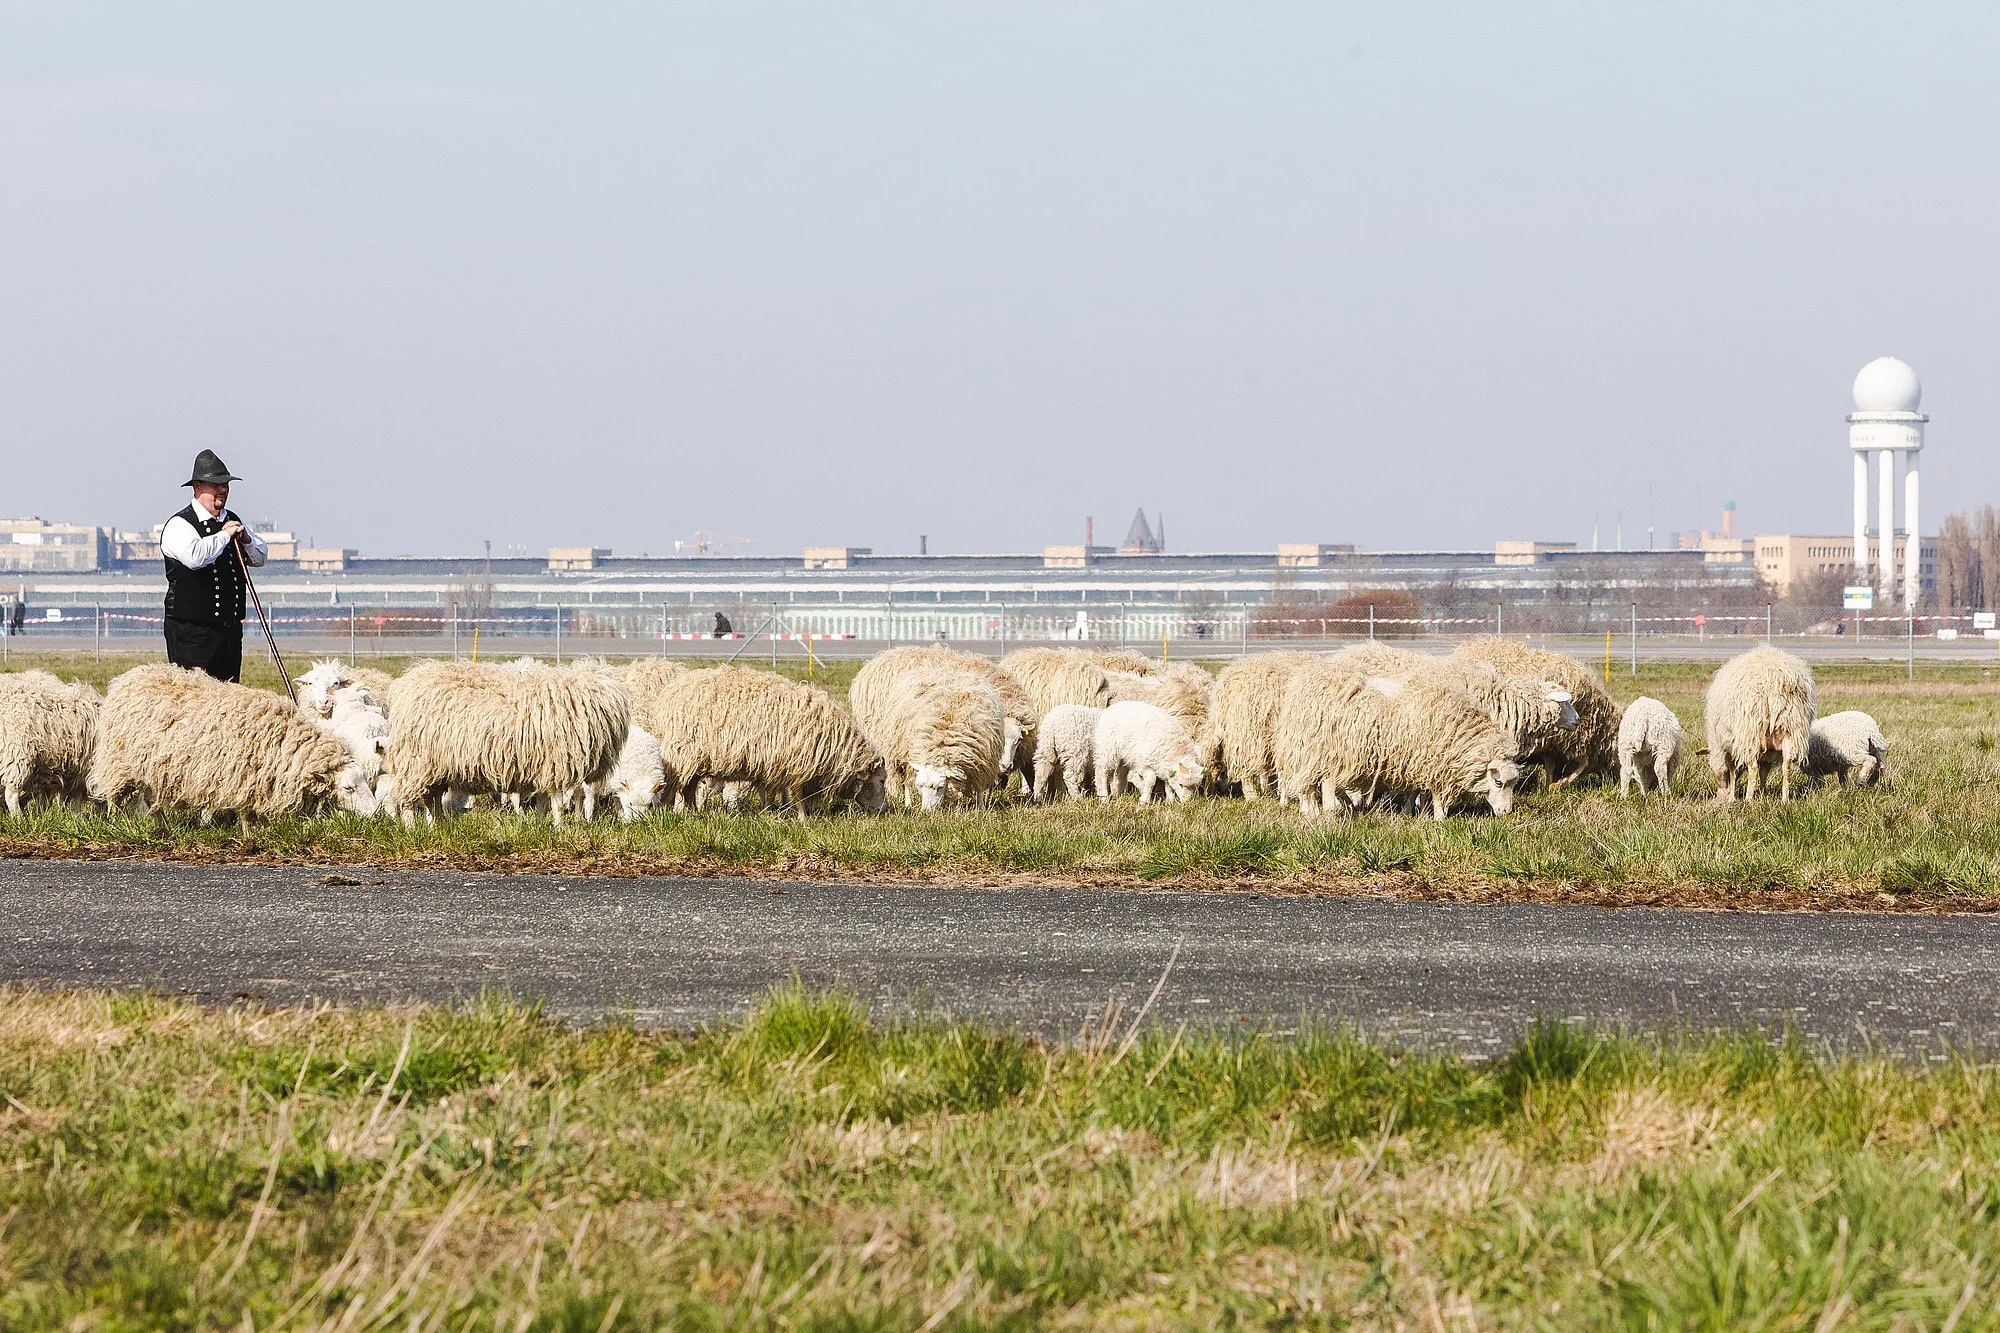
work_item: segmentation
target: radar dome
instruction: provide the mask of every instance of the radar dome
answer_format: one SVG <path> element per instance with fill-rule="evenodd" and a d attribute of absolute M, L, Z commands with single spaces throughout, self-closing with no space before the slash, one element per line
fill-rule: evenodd
<path fill-rule="evenodd" d="M 1855 411 L 1865 413 L 1917 412 L 1921 398 L 1921 385 L 1912 367 L 1896 357 L 1880 357 L 1863 366 L 1853 384 L 1853 399 Z"/>

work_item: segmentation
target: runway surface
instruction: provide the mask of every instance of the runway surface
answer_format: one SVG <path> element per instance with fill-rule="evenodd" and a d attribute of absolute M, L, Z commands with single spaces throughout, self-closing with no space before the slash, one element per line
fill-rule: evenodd
<path fill-rule="evenodd" d="M 448 1000 L 500 988 L 579 1020 L 617 1013 L 645 1025 L 690 1026 L 733 1014 L 788 976 L 851 987 L 881 1013 L 942 1010 L 1065 1037 L 1114 996 L 1136 1007 L 1175 958 L 1153 1014 L 1164 1024 L 1294 1026 L 1304 1017 L 1356 1021 L 1375 1034 L 1486 1055 L 1503 1049 L 1536 1014 L 1641 1030 L 1787 1024 L 1811 1040 L 1838 1048 L 1865 1039 L 1917 1052 L 1950 1044 L 2000 1051 L 2000 918 L 1896 915 L 1761 914 L 1524 905 L 1478 905 L 1213 893 L 790 884 L 750 880 L 608 879 L 454 873 L 14 860 L 0 863 L 0 981 L 161 989 L 209 1000 Z"/>

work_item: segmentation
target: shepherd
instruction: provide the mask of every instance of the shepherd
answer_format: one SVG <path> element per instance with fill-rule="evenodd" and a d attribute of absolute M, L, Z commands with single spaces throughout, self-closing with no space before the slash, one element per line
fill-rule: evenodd
<path fill-rule="evenodd" d="M 203 671 L 220 681 L 240 682 L 242 665 L 242 623 L 246 615 L 246 566 L 263 566 L 267 557 L 267 544 L 227 508 L 231 482 L 237 479 L 212 450 L 203 449 L 196 457 L 187 487 L 193 488 L 193 502 L 170 518 L 163 527 L 161 549 L 166 571 L 165 634 L 168 658 L 174 665 Z"/>

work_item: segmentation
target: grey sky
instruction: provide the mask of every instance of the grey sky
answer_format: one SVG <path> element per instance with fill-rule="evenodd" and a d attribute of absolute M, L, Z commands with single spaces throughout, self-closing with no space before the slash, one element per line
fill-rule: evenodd
<path fill-rule="evenodd" d="M 2000 181 L 2000 11 L 1989 5 L 1319 4 L 88 5 L 0 5 L 0 511 L 134 526 L 166 517 L 194 450 L 212 445 L 245 477 L 239 508 L 374 554 L 591 543 L 657 553 L 699 528 L 757 538 L 760 552 L 842 542 L 885 550 L 1013 550 L 1078 539 L 1085 512 L 1115 541 L 1136 505 L 1163 512 L 1176 549 L 1268 549 L 1281 540 L 1473 548 L 1505 536 L 1588 539 L 1592 512 L 1643 546 L 1649 483 L 1662 534 L 1735 497 L 1748 530 L 1844 531 L 1850 498 L 1842 416 L 1853 371 L 1884 352 L 1912 361 L 1927 389 L 1926 518 L 2000 497 Z"/>

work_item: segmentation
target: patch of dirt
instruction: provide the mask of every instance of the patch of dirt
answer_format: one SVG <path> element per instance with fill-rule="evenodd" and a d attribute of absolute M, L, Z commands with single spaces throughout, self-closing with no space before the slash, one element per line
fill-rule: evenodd
<path fill-rule="evenodd" d="M 1943 915 L 2000 913 L 2000 896 L 1944 893 L 1889 894 L 1872 884 L 1832 884 L 1801 890 L 1763 885 L 1731 890 L 1696 882 L 1649 885 L 1469 876 L 1443 879 L 1405 871 L 1353 876 L 1226 876 L 1174 875 L 1155 878 L 1085 868 L 1073 873 L 998 870 L 969 863 L 924 867 L 847 867 L 820 855 L 787 855 L 768 863 L 646 856 L 632 853 L 572 854 L 546 851 L 474 856 L 426 850 L 392 858 L 324 847 L 309 857 L 259 850 L 162 846 L 133 847 L 47 842 L 0 836 L 0 859 L 23 859 L 362 868 L 373 872 L 423 870 L 626 878 L 649 876 L 746 879 L 775 883 L 886 884 L 1221 892 L 1283 896 L 1319 896 L 1475 903 L 1541 903 L 1620 908 L 1641 907 L 1763 912 L 1835 912 Z M 329 872 L 320 884 L 362 883 L 357 879 Z"/>

